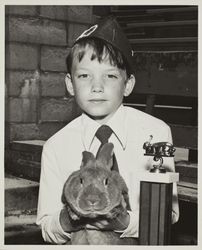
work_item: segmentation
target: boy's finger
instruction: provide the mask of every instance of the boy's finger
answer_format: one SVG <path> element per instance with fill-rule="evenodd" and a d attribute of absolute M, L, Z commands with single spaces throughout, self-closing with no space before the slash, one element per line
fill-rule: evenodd
<path fill-rule="evenodd" d="M 98 221 L 94 223 L 93 224 L 93 225 L 100 229 L 107 229 L 109 226 L 109 222 L 106 220 L 100 220 L 102 221 Z"/>
<path fill-rule="evenodd" d="M 86 229 L 99 229 L 95 226 L 90 224 L 86 224 L 85 228 L 86 226 Z"/>
<path fill-rule="evenodd" d="M 110 223 L 106 220 L 100 220 L 96 223 L 99 223 L 104 226 L 110 225 L 108 224 Z"/>

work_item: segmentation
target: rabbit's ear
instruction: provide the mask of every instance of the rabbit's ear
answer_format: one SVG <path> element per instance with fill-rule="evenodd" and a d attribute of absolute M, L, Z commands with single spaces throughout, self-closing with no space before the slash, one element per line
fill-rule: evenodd
<path fill-rule="evenodd" d="M 97 160 L 97 164 L 98 164 L 105 167 L 110 170 L 111 170 L 111 169 L 113 165 L 113 153 L 114 145 L 111 143 L 108 143 L 104 144 L 98 153 L 97 158 L 96 156 Z"/>
<path fill-rule="evenodd" d="M 82 156 L 83 156 L 81 165 L 81 169 L 83 167 L 89 166 L 94 164 L 95 166 L 95 161 L 96 161 L 94 156 L 91 152 L 85 151 L 83 153 L 82 151 Z"/>

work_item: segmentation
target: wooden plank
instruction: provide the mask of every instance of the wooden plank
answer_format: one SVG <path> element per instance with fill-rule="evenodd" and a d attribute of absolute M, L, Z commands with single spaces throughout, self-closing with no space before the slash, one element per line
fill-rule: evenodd
<path fill-rule="evenodd" d="M 190 164 L 183 163 L 183 161 L 179 161 L 181 162 L 175 162 L 175 171 L 179 173 L 180 175 L 180 182 L 185 181 L 190 183 L 190 186 L 194 185 L 193 184 L 197 185 L 198 179 L 198 172 L 197 165 L 196 163 Z"/>
<path fill-rule="evenodd" d="M 132 28 L 137 28 L 144 27 L 142 28 L 151 27 L 157 27 L 176 26 L 182 26 L 193 25 L 197 25 L 198 23 L 198 21 L 196 20 L 185 20 L 181 21 L 164 21 L 160 22 L 156 21 L 151 22 L 151 21 L 146 22 L 132 23 L 128 23 L 124 30 L 126 32 Z"/>
<path fill-rule="evenodd" d="M 166 185 L 161 185 L 161 193 L 160 206 L 159 210 L 161 211 L 159 218 L 159 245 L 163 245 L 165 241 L 166 235 L 167 234 L 164 226 L 164 222 L 166 219 Z"/>
<path fill-rule="evenodd" d="M 12 158 L 9 163 L 6 164 L 6 172 L 14 175 L 19 177 L 26 178 L 26 179 L 34 181 L 39 182 L 40 178 L 41 166 L 40 162 L 31 161 L 31 160 L 18 159 L 18 161 L 13 163 Z"/>
<path fill-rule="evenodd" d="M 124 28 L 126 27 L 126 24 L 137 22 L 147 22 L 149 19 L 151 22 L 155 21 L 159 21 L 176 20 L 174 21 L 181 20 L 198 20 L 198 15 L 197 11 L 192 11 L 188 12 L 175 12 L 164 14 L 165 13 L 160 13 L 157 15 L 153 13 L 143 13 L 136 15 L 125 14 L 117 14 L 116 17 L 120 25 Z"/>
<path fill-rule="evenodd" d="M 151 208 L 150 217 L 150 230 L 149 241 L 149 245 L 158 245 L 158 234 L 159 218 L 160 210 L 159 212 L 160 196 L 160 185 L 162 184 L 151 183 L 151 199 L 150 210 Z"/>
<path fill-rule="evenodd" d="M 125 32 L 129 40 L 132 39 L 141 39 L 164 38 L 168 38 L 187 37 L 197 37 L 198 30 L 198 26 L 197 25 L 193 26 L 194 25 L 191 25 L 187 26 L 160 26 L 146 27 L 128 28 L 127 32 L 125 29 Z"/>
<path fill-rule="evenodd" d="M 135 87 L 134 92 L 128 99 L 132 100 L 134 97 L 134 95 L 140 94 L 159 95 L 165 96 L 166 95 L 170 97 L 170 96 L 189 97 L 197 97 L 198 93 L 197 92 L 197 82 L 196 80 L 197 76 L 193 72 L 188 76 L 190 69 L 187 68 L 187 73 L 184 73 L 183 79 L 179 79 L 180 71 L 178 76 L 176 73 L 169 72 L 169 71 L 165 69 L 166 70 L 162 73 L 161 73 L 156 70 L 156 83 L 154 80 L 154 72 L 151 74 L 153 74 L 148 81 L 149 82 L 143 82 L 143 79 L 139 81 L 139 80 L 141 76 L 139 75 L 144 73 L 142 72 L 138 72 L 136 73 L 137 83 Z M 178 101 L 177 105 L 181 106 L 185 105 L 186 107 L 186 103 L 181 102 L 181 105 Z M 186 70 L 186 67 L 183 69 Z M 170 101 L 170 105 L 171 103 L 171 99 Z M 182 70 L 181 73 L 183 74 Z"/>
<path fill-rule="evenodd" d="M 161 95 L 187 97 L 197 97 L 198 95 L 197 80 L 197 75 L 193 71 L 191 72 L 191 68 L 185 67 L 180 69 L 178 73 L 169 71 L 169 69 L 164 68 L 164 72 L 161 72 L 157 69 L 153 69 L 152 75 L 150 75 L 146 81 L 143 80 L 147 77 L 146 76 L 142 79 L 141 80 L 141 75 L 145 73 L 147 72 L 145 71 L 136 71 L 135 75 L 137 80 L 137 83 L 134 90 L 134 94 L 152 94 Z M 154 78 L 154 76 L 156 72 L 156 82 Z M 181 78 L 180 77 L 180 73 L 182 73 Z M 178 70 L 178 67 L 176 67 L 176 70 Z M 159 62 L 159 66 L 160 68 L 160 64 Z M 189 74 L 190 71 L 190 76 Z M 133 92 L 132 95 L 133 97 Z"/>
<path fill-rule="evenodd" d="M 183 7 L 176 6 L 175 8 L 171 8 L 167 7 L 167 8 L 161 6 L 161 8 L 149 8 L 149 6 L 145 6 L 144 9 L 146 13 L 168 13 L 179 12 L 183 12 L 198 11 L 198 7 L 196 6 L 181 6 Z M 132 14 L 134 15 L 135 13 L 142 12 L 142 9 L 139 10 L 135 9 L 124 9 L 120 6 L 121 7 L 115 7 L 117 8 L 111 7 L 111 12 L 119 14 L 119 17 L 122 14 L 128 14 L 126 15 Z"/>
<path fill-rule="evenodd" d="M 166 122 L 167 123 L 180 124 L 184 126 L 188 125 L 195 126 L 197 125 L 197 119 L 193 120 L 192 121 L 192 116 L 193 110 L 189 107 L 185 108 L 187 107 L 174 107 L 170 106 L 170 107 L 154 105 L 153 111 L 152 115 Z"/>
<path fill-rule="evenodd" d="M 167 123 L 181 124 L 182 126 L 191 125 L 194 123 L 193 126 L 196 126 L 197 124 L 197 120 L 193 120 L 191 119 L 193 111 L 191 109 L 170 107 L 171 108 L 163 108 L 165 107 L 157 108 L 155 107 L 153 114 L 156 117 L 160 119 L 161 119 Z"/>
<path fill-rule="evenodd" d="M 193 189 L 197 190 L 197 186 L 199 186 L 197 184 L 188 182 L 181 181 L 178 183 L 178 187 L 179 186 L 192 189 L 195 190 Z"/>
<path fill-rule="evenodd" d="M 195 203 L 197 203 L 198 199 L 198 193 L 196 188 L 192 188 L 184 186 L 184 184 L 182 187 L 181 183 L 178 183 L 177 187 L 178 191 L 178 198 L 183 201 Z"/>
<path fill-rule="evenodd" d="M 161 187 L 160 194 L 160 206 L 159 211 L 160 209 L 159 222 L 159 235 L 158 244 L 160 245 L 164 245 L 169 243 L 170 239 L 170 233 L 171 227 L 170 229 L 171 221 L 169 221 L 170 217 L 170 216 L 167 214 L 172 212 L 169 204 L 171 202 L 169 198 L 170 194 L 172 198 L 172 186 L 173 185 L 161 184 L 160 189 Z M 167 189 L 171 186 L 171 190 Z M 169 192 L 170 190 L 171 192 Z"/>
<path fill-rule="evenodd" d="M 155 103 L 155 95 L 148 95 L 147 98 L 146 107 L 145 112 L 149 114 L 152 114 L 153 112 L 154 107 Z"/>
<path fill-rule="evenodd" d="M 198 46 L 197 42 L 190 42 L 176 43 L 172 42 L 174 43 L 141 43 L 131 44 L 134 52 L 185 52 L 183 51 L 189 52 L 187 51 L 193 52 L 193 51 L 197 52 L 198 50 Z"/>
<path fill-rule="evenodd" d="M 14 141 L 10 143 L 10 148 L 11 150 L 24 151 L 29 151 L 36 152 L 34 151 L 41 152 L 42 152 L 43 144 L 44 146 L 45 141 L 41 140 L 30 140 L 26 141 L 22 140 L 24 141 Z"/>
<path fill-rule="evenodd" d="M 198 160 L 198 151 L 196 150 L 191 150 L 193 149 L 189 150 L 189 161 L 192 162 L 197 162 Z"/>
<path fill-rule="evenodd" d="M 187 12 L 191 11 L 195 10 L 193 11 L 198 11 L 198 9 L 197 5 L 193 6 L 180 7 L 176 7 L 172 8 L 174 7 L 168 8 L 152 9 L 147 10 L 147 13 L 163 13 L 168 12 L 166 13 L 171 12 L 169 13 L 178 12 Z"/>
<path fill-rule="evenodd" d="M 135 84 L 134 93 L 139 94 L 154 94 L 158 95 L 192 97 L 198 97 L 198 88 L 197 57 L 197 52 L 192 52 L 160 53 L 134 52 L 133 58 L 135 66 L 136 86 Z"/>
<path fill-rule="evenodd" d="M 195 126 L 185 126 L 179 125 L 169 124 L 171 128 L 173 139 L 173 144 L 177 147 L 188 148 L 197 150 L 198 134 L 198 128 Z"/>
<path fill-rule="evenodd" d="M 129 39 L 130 43 L 133 44 L 140 44 L 138 43 L 144 44 L 148 44 L 155 43 L 159 44 L 164 43 L 176 43 L 193 42 L 197 42 L 198 40 L 198 38 L 196 37 L 176 37 L 170 38 L 170 37 L 168 38 L 153 38 L 133 39 Z"/>
<path fill-rule="evenodd" d="M 141 185 L 140 192 L 140 216 L 139 229 L 139 233 L 140 245 L 148 245 L 149 243 L 149 233 L 150 219 L 149 221 L 150 215 L 150 183 L 142 182 L 139 184 Z"/>
<path fill-rule="evenodd" d="M 173 187 L 173 183 L 171 183 L 167 185 L 165 183 L 166 198 L 167 196 L 166 203 L 166 214 L 165 229 L 166 233 L 165 242 L 166 245 L 169 245 L 171 240 L 171 234 L 172 218 L 172 207 Z"/>
<path fill-rule="evenodd" d="M 156 105 L 160 105 L 182 107 L 192 107 L 196 104 L 193 103 L 197 102 L 197 98 L 195 97 L 176 96 L 172 96 L 172 98 L 171 99 L 170 95 L 157 95 L 156 98 L 155 103 Z M 124 99 L 124 103 L 132 106 L 138 104 L 146 105 L 146 98 L 148 94 L 149 93 L 141 93 L 137 94 L 136 91 L 136 85 L 134 91 L 130 96 L 129 96 Z M 139 85 L 138 82 L 137 84 Z"/>

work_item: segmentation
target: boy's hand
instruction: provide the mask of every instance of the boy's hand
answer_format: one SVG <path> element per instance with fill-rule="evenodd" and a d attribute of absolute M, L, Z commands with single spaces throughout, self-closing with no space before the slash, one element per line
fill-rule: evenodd
<path fill-rule="evenodd" d="M 81 221 L 77 220 L 72 220 L 67 209 L 68 208 L 63 208 L 60 213 L 59 221 L 60 221 L 61 226 L 63 230 L 64 231 L 68 233 L 69 233 L 73 232 L 78 231 L 85 228 L 85 223 L 84 225 Z"/>
<path fill-rule="evenodd" d="M 124 230 L 128 227 L 130 219 L 130 217 L 128 213 L 127 212 L 119 215 L 116 218 L 112 219 L 106 219 L 98 220 L 89 224 L 86 225 L 86 228 L 89 229 L 107 230 L 115 230 L 120 231 Z"/>

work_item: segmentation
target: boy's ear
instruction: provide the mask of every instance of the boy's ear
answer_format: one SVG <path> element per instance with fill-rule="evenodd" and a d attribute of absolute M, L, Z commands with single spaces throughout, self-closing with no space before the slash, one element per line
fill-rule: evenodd
<path fill-rule="evenodd" d="M 136 80 L 135 82 L 135 77 L 132 73 L 128 79 L 127 79 L 125 88 L 124 92 L 124 96 L 126 97 L 130 95 L 135 85 Z"/>
<path fill-rule="evenodd" d="M 65 77 L 65 82 L 67 90 L 68 91 L 70 95 L 74 96 L 74 90 L 72 82 L 71 75 L 68 73 Z"/>

